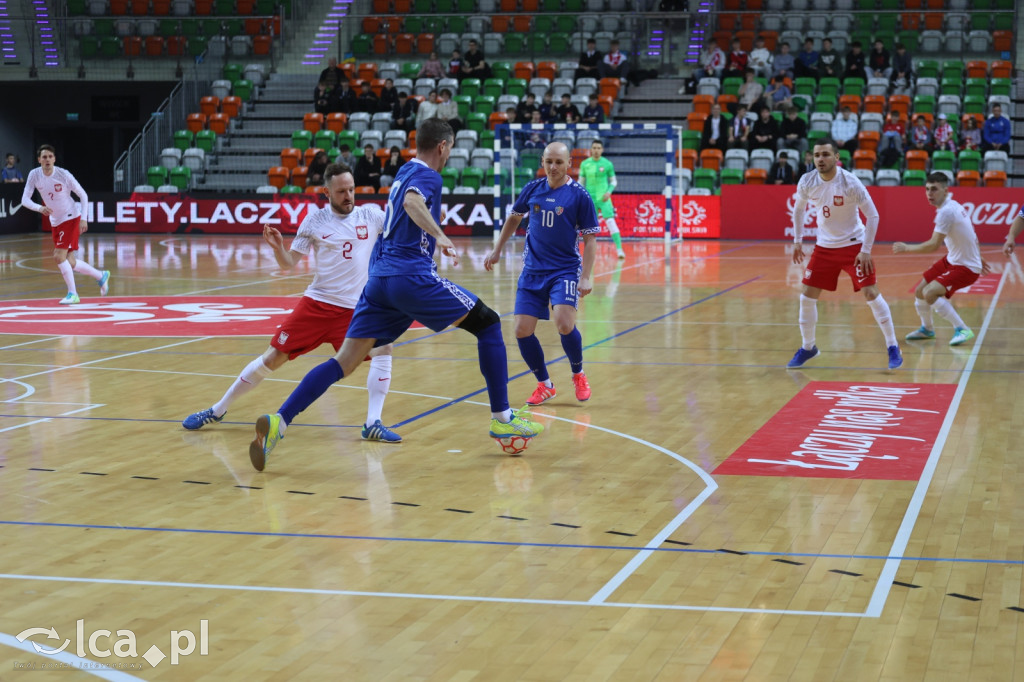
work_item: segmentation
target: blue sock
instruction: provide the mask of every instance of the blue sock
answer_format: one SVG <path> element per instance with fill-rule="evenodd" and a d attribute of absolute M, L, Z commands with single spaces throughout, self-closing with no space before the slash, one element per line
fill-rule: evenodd
<path fill-rule="evenodd" d="M 582 336 L 575 326 L 572 331 L 568 334 L 561 335 L 561 343 L 564 351 L 570 363 L 571 369 L 574 374 L 583 371 L 583 357 Z"/>
<path fill-rule="evenodd" d="M 297 415 L 303 411 L 319 398 L 334 383 L 342 378 L 344 374 L 340 365 L 335 359 L 331 358 L 310 370 L 296 388 L 282 405 L 278 412 L 286 424 L 290 424 Z"/>
<path fill-rule="evenodd" d="M 522 338 L 516 338 L 522 357 L 539 382 L 546 382 L 549 378 L 549 374 L 545 364 L 543 348 L 534 333 L 529 336 Z"/>
<path fill-rule="evenodd" d="M 490 405 L 492 413 L 506 411 L 509 407 L 507 394 L 508 372 L 506 351 L 501 331 L 501 323 L 496 323 L 477 333 L 479 365 L 487 387 Z"/>

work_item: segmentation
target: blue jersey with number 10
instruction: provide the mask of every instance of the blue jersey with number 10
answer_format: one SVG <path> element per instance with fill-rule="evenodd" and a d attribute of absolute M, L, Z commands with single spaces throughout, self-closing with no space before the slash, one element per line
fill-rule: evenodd
<path fill-rule="evenodd" d="M 385 210 L 383 233 L 377 243 L 369 270 L 369 276 L 414 275 L 430 274 L 436 271 L 436 264 L 433 257 L 437 240 L 425 232 L 413 221 L 404 209 L 404 199 L 407 192 L 414 191 L 422 196 L 435 222 L 440 223 L 441 197 L 442 180 L 441 175 L 416 158 L 400 167 L 391 186 Z"/>
<path fill-rule="evenodd" d="M 552 189 L 545 178 L 537 178 L 524 187 L 512 209 L 513 215 L 530 216 L 524 250 L 524 272 L 561 272 L 575 270 L 581 266 L 581 260 L 578 245 L 578 235 L 597 234 L 600 228 L 593 200 L 582 185 L 570 179 L 558 189 Z"/>

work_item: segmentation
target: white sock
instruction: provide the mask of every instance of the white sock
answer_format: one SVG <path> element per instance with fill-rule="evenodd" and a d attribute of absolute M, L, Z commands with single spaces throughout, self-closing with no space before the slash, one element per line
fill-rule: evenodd
<path fill-rule="evenodd" d="M 928 330 L 933 330 L 933 322 L 932 307 L 928 304 L 926 300 L 919 298 L 915 298 L 915 307 L 920 317 L 923 327 Z"/>
<path fill-rule="evenodd" d="M 74 277 L 74 272 L 71 265 L 66 260 L 58 264 L 59 270 L 67 286 L 68 292 L 77 295 L 76 285 Z"/>
<path fill-rule="evenodd" d="M 74 271 L 88 276 L 98 280 L 102 278 L 102 272 L 98 270 L 94 267 L 80 259 L 77 259 L 74 267 Z"/>
<path fill-rule="evenodd" d="M 392 355 L 380 355 L 371 358 L 367 381 L 368 399 L 367 415 L 365 426 L 370 426 L 381 418 L 384 401 L 389 390 L 392 371 Z"/>
<path fill-rule="evenodd" d="M 605 222 L 610 234 L 619 234 L 619 229 L 614 218 L 608 218 Z"/>
<path fill-rule="evenodd" d="M 553 384 L 552 380 L 549 379 L 542 382 L 545 387 L 548 388 L 553 388 Z"/>
<path fill-rule="evenodd" d="M 279 434 L 283 437 L 288 426 L 288 424 L 281 418 L 279 426 Z M 276 415 L 280 417 L 280 412 Z"/>
<path fill-rule="evenodd" d="M 492 412 L 492 418 L 504 423 L 511 421 L 512 417 L 512 413 L 511 409 L 507 409 L 500 412 Z"/>
<path fill-rule="evenodd" d="M 944 297 L 939 297 L 932 306 L 935 312 L 948 321 L 956 328 L 968 328 L 951 304 L 949 300 Z"/>
<path fill-rule="evenodd" d="M 810 350 L 815 346 L 816 338 L 817 308 L 816 308 L 817 300 L 800 294 L 799 323 L 804 350 Z"/>
<path fill-rule="evenodd" d="M 264 364 L 262 356 L 256 358 L 247 365 L 225 394 L 212 408 L 215 416 L 220 417 L 224 415 L 233 402 L 256 387 L 263 379 L 270 375 L 273 371 Z"/>
<path fill-rule="evenodd" d="M 878 297 L 868 303 L 875 318 L 884 335 L 887 347 L 895 345 L 898 345 L 889 307 L 881 293 Z"/>

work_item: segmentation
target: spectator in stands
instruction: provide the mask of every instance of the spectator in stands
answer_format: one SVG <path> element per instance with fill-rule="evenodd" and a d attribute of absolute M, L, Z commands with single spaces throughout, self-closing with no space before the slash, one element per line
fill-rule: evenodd
<path fill-rule="evenodd" d="M 773 59 L 772 75 L 793 79 L 795 71 L 795 59 L 793 55 L 790 51 L 790 46 L 787 41 L 781 44 L 779 54 L 775 55 Z"/>
<path fill-rule="evenodd" d="M 455 48 L 452 52 L 448 67 L 448 77 L 455 78 L 461 82 L 462 79 L 466 77 L 462 67 L 463 63 L 463 59 L 459 50 Z"/>
<path fill-rule="evenodd" d="M 378 111 L 379 105 L 379 100 L 377 96 L 372 90 L 370 82 L 364 81 L 361 85 L 361 90 L 357 98 L 356 106 L 355 110 L 359 112 L 374 113 Z"/>
<path fill-rule="evenodd" d="M 755 73 L 753 69 L 748 68 L 744 73 L 745 81 L 739 88 L 738 93 L 739 104 L 743 104 L 747 109 L 756 114 L 763 108 L 767 107 L 763 100 L 764 88 L 755 78 Z"/>
<path fill-rule="evenodd" d="M 895 45 L 896 54 L 892 58 L 891 86 L 897 94 L 908 94 L 913 82 L 913 68 L 912 59 L 905 46 L 901 42 Z"/>
<path fill-rule="evenodd" d="M 418 124 L 427 119 L 436 117 L 438 108 L 438 96 L 436 90 L 431 90 L 426 97 L 423 102 L 419 103 L 417 110 L 416 119 Z"/>
<path fill-rule="evenodd" d="M 779 137 L 779 126 L 772 116 L 769 109 L 767 107 L 760 109 L 760 114 L 758 119 L 754 124 L 751 130 L 749 143 L 751 151 L 755 149 L 769 149 L 774 151 Z"/>
<path fill-rule="evenodd" d="M 593 39 L 588 39 L 586 43 L 586 49 L 580 55 L 577 69 L 574 74 L 574 79 L 585 78 L 593 78 L 597 79 L 601 78 L 601 65 L 603 61 L 603 56 L 601 52 L 596 49 L 596 41 Z"/>
<path fill-rule="evenodd" d="M 17 159 L 16 155 L 9 152 L 6 156 L 6 161 L 5 165 L 0 173 L 0 179 L 5 183 L 23 183 L 24 179 L 21 173 L 16 167 Z"/>
<path fill-rule="evenodd" d="M 445 87 L 440 93 L 440 102 L 438 103 L 436 117 L 443 120 L 447 121 L 456 134 L 462 127 L 463 123 L 459 116 L 458 105 L 452 99 L 452 92 Z"/>
<path fill-rule="evenodd" d="M 408 132 L 414 130 L 416 126 L 417 110 L 417 100 L 409 97 L 407 92 L 403 91 L 398 94 L 397 100 L 393 106 L 391 114 L 392 122 L 391 129 L 399 129 Z"/>
<path fill-rule="evenodd" d="M 588 98 L 588 103 L 582 115 L 582 122 L 598 124 L 605 122 L 605 112 L 603 106 L 599 103 L 597 93 L 591 93 Z"/>
<path fill-rule="evenodd" d="M 524 148 L 529 149 L 538 149 L 542 150 L 548 145 L 548 139 L 546 134 L 542 131 L 534 130 L 524 144 Z M 533 112 L 531 122 L 533 124 L 539 124 L 543 123 L 539 109 Z"/>
<path fill-rule="evenodd" d="M 415 78 L 427 78 L 440 79 L 446 77 L 445 70 L 436 52 L 432 51 L 429 56 L 428 60 L 424 62 Z"/>
<path fill-rule="evenodd" d="M 516 123 L 516 108 L 510 106 L 505 109 L 505 118 L 508 123 Z"/>
<path fill-rule="evenodd" d="M 794 179 L 797 184 L 801 177 L 805 174 L 816 170 L 812 151 L 808 150 L 804 152 L 803 162 L 799 166 Z"/>
<path fill-rule="evenodd" d="M 307 174 L 307 186 L 321 186 L 325 184 L 324 173 L 329 162 L 327 153 L 324 151 L 318 151 L 314 156 L 308 167 Z"/>
<path fill-rule="evenodd" d="M 866 56 L 859 41 L 855 41 L 851 44 L 851 48 L 846 57 L 846 67 L 843 76 L 846 78 L 859 78 L 867 81 L 866 60 Z"/>
<path fill-rule="evenodd" d="M 765 96 L 768 103 L 772 110 L 786 110 L 792 107 L 792 93 L 787 85 L 786 85 L 782 76 L 773 76 L 770 84 Z"/>
<path fill-rule="evenodd" d="M 722 116 L 721 106 L 717 103 L 712 105 L 711 114 L 704 122 L 700 145 L 700 150 L 702 151 L 709 148 L 718 149 L 724 154 L 728 147 L 728 134 L 729 122 L 726 118 Z"/>
<path fill-rule="evenodd" d="M 747 108 L 741 104 L 737 107 L 735 116 L 729 123 L 728 146 L 732 148 L 747 149 L 749 145 L 750 123 L 747 117 Z"/>
<path fill-rule="evenodd" d="M 749 54 L 748 67 L 754 70 L 757 76 L 766 78 L 772 75 L 772 67 L 773 57 L 771 53 L 765 46 L 765 42 L 764 38 L 759 36 L 756 40 L 754 49 Z"/>
<path fill-rule="evenodd" d="M 482 81 L 493 77 L 491 68 L 485 60 L 483 55 L 479 48 L 476 40 L 471 39 L 469 42 L 469 48 L 464 57 L 461 71 L 464 75 L 461 77 L 477 78 Z"/>
<path fill-rule="evenodd" d="M 694 69 L 690 77 L 682 87 L 678 90 L 678 94 L 696 94 L 698 81 L 703 78 L 716 78 L 721 79 L 726 62 L 726 56 L 714 39 L 709 39 L 706 44 L 706 48 L 701 53 L 698 59 L 698 67 Z"/>
<path fill-rule="evenodd" d="M 805 40 L 803 49 L 798 54 L 795 61 L 795 77 L 810 77 L 817 78 L 820 55 L 814 48 L 814 41 L 809 38 Z"/>
<path fill-rule="evenodd" d="M 749 57 L 747 53 L 741 49 L 741 43 L 739 39 L 734 39 L 731 43 L 731 50 L 727 57 L 725 69 L 723 72 L 723 78 L 737 77 L 742 78 L 747 67 Z"/>
<path fill-rule="evenodd" d="M 869 78 L 884 78 L 889 79 L 892 74 L 892 69 L 890 61 L 890 54 L 885 48 L 882 40 L 875 40 L 873 44 L 873 48 L 869 56 L 866 71 Z"/>
<path fill-rule="evenodd" d="M 842 68 L 841 57 L 837 51 L 833 49 L 831 39 L 825 38 L 822 42 L 822 50 L 819 55 L 818 64 L 818 78 L 832 77 L 836 78 L 840 77 Z"/>
<path fill-rule="evenodd" d="M 357 186 L 373 186 L 375 190 L 379 190 L 381 182 L 382 168 L 379 160 L 375 154 L 373 144 L 365 144 L 363 156 L 358 159 L 354 169 L 354 181 Z"/>
<path fill-rule="evenodd" d="M 339 154 L 336 160 L 337 163 L 343 164 L 349 168 L 354 169 L 357 160 L 352 153 L 351 148 L 345 143 L 339 144 Z"/>
<path fill-rule="evenodd" d="M 770 168 L 768 176 L 769 184 L 780 185 L 790 185 L 795 184 L 795 175 L 792 167 L 788 161 L 788 153 L 784 151 L 780 151 L 776 160 Z"/>
<path fill-rule="evenodd" d="M 532 92 L 528 92 L 516 108 L 515 122 L 523 124 L 531 123 L 533 120 L 533 113 L 540 110 L 536 103 L 535 94 Z"/>
<path fill-rule="evenodd" d="M 602 59 L 601 77 L 619 78 L 623 80 L 628 80 L 629 68 L 626 56 L 619 49 L 619 43 L 616 39 L 610 42 L 609 52 Z"/>
<path fill-rule="evenodd" d="M 983 141 L 982 146 L 983 151 L 1004 151 L 1008 146 L 1011 135 L 1011 129 L 1010 122 L 1006 117 L 1002 116 L 1001 104 L 993 104 L 991 109 L 992 115 L 985 121 L 982 132 Z"/>
<path fill-rule="evenodd" d="M 571 103 L 571 98 L 569 94 L 564 93 L 561 98 L 561 102 L 556 111 L 557 121 L 565 123 L 577 121 L 580 119 L 580 113 L 577 107 Z"/>
<path fill-rule="evenodd" d="M 405 162 L 401 155 L 401 149 L 397 146 L 392 146 L 389 151 L 389 156 L 383 167 L 381 178 L 381 186 L 386 187 L 390 187 L 398 171 Z"/>
<path fill-rule="evenodd" d="M 399 99 L 397 90 L 396 90 L 392 79 L 386 79 L 380 95 L 380 111 L 392 112 Z"/>
<path fill-rule="evenodd" d="M 834 140 L 836 144 L 837 150 L 845 150 L 852 154 L 856 150 L 858 143 L 857 137 L 859 126 L 857 117 L 852 115 L 852 109 L 848 106 L 843 106 L 841 110 L 841 114 L 833 120 L 831 128 L 831 136 Z"/>
<path fill-rule="evenodd" d="M 961 134 L 961 150 L 980 150 L 982 143 L 982 132 L 977 123 L 977 119 L 971 116 L 966 119 Z"/>
<path fill-rule="evenodd" d="M 554 123 L 557 119 L 557 107 L 553 102 L 553 97 L 549 89 L 543 96 L 541 104 L 539 106 L 542 122 L 547 123 Z"/>
<path fill-rule="evenodd" d="M 807 151 L 808 147 L 807 132 L 807 124 L 799 115 L 799 111 L 794 107 L 790 107 L 786 109 L 786 114 L 780 126 L 780 137 L 777 143 L 778 149 L 795 149 L 801 152 Z"/>
<path fill-rule="evenodd" d="M 928 127 L 926 118 L 923 116 L 917 116 L 913 126 L 908 135 L 909 148 L 916 150 L 930 151 L 932 139 L 931 132 Z"/>
<path fill-rule="evenodd" d="M 339 85 L 342 81 L 347 81 L 347 77 L 339 66 L 336 57 L 330 57 L 328 61 L 328 65 L 321 73 L 318 80 L 320 82 L 324 82 L 329 92 Z"/>
<path fill-rule="evenodd" d="M 888 167 L 903 154 L 903 141 L 906 135 L 906 127 L 898 111 L 894 109 L 889 111 L 889 116 L 883 127 L 881 140 L 879 146 L 879 156 L 882 160 L 882 165 Z M 887 154 L 890 160 L 886 162 Z"/>
<path fill-rule="evenodd" d="M 935 126 L 932 132 L 935 150 L 948 151 L 955 152 L 957 148 L 955 132 L 949 122 L 945 113 L 940 113 L 937 117 Z"/>
<path fill-rule="evenodd" d="M 350 82 L 344 78 L 330 93 L 329 106 L 330 112 L 350 114 L 356 110 L 357 98 L 355 93 L 350 86 Z"/>
<path fill-rule="evenodd" d="M 330 89 L 324 80 L 320 80 L 315 88 L 313 97 L 314 105 L 314 110 L 318 113 L 325 115 L 330 112 Z"/>

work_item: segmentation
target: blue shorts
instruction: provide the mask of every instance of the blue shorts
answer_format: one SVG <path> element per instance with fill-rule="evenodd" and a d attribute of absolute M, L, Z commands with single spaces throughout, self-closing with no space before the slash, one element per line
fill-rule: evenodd
<path fill-rule="evenodd" d="M 407 330 L 415 320 L 436 332 L 440 332 L 467 314 L 475 305 L 478 297 L 464 288 L 434 273 L 433 275 L 399 275 L 369 278 L 357 304 L 346 337 L 358 339 L 375 338 L 377 347 L 392 342 Z"/>
<path fill-rule="evenodd" d="M 546 320 L 550 318 L 550 307 L 556 305 L 569 305 L 576 308 L 578 304 L 578 294 L 577 290 L 580 274 L 576 269 L 567 271 L 550 273 L 528 273 L 524 271 L 519 278 L 514 312 L 518 315 L 527 315 Z"/>

